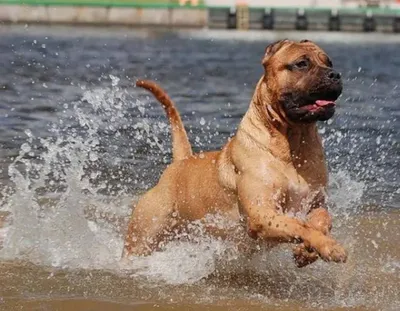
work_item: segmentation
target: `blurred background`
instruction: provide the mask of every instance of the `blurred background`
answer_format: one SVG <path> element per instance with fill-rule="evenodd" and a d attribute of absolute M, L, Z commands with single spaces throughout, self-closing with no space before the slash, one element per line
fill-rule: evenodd
<path fill-rule="evenodd" d="M 370 0 L 366 1 L 354 0 L 286 0 L 279 1 L 265 0 L 81 0 L 0 0 L 0 22 L 9 23 L 79 24 L 100 25 L 120 25 L 141 27 L 154 26 L 172 28 L 180 27 L 203 28 L 256 29 L 293 29 L 300 30 L 321 29 L 333 31 L 346 30 L 372 32 L 378 30 L 400 32 L 400 0 Z"/>

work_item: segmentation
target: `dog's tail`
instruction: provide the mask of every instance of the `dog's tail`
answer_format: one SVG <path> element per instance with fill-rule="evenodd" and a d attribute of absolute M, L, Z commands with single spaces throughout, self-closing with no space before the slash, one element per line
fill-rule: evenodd
<path fill-rule="evenodd" d="M 162 105 L 166 113 L 171 125 L 172 138 L 172 142 L 173 160 L 182 160 L 187 158 L 192 155 L 192 149 L 185 129 L 179 113 L 175 106 L 173 102 L 167 94 L 159 85 L 152 81 L 146 80 L 139 80 L 136 82 L 136 86 L 146 89 L 152 93 L 155 97 Z"/>

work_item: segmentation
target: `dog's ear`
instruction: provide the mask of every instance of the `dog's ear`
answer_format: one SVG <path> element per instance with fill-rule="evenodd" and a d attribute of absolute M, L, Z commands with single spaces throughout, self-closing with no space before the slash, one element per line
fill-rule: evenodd
<path fill-rule="evenodd" d="M 262 62 L 263 65 L 265 66 L 269 58 L 273 55 L 279 50 L 286 44 L 290 42 L 290 40 L 286 39 L 282 40 L 280 40 L 273 43 L 266 47 L 264 56 Z"/>

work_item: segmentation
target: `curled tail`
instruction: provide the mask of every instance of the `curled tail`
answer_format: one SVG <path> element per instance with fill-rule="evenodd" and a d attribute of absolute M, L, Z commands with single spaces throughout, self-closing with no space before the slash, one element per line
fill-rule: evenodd
<path fill-rule="evenodd" d="M 146 80 L 139 80 L 136 82 L 136 86 L 146 89 L 152 93 L 155 97 L 162 105 L 165 111 L 170 122 L 172 135 L 173 160 L 182 160 L 187 158 L 192 155 L 192 150 L 187 134 L 180 116 L 178 111 L 175 106 L 173 102 L 167 94 L 159 85 L 152 81 Z"/>

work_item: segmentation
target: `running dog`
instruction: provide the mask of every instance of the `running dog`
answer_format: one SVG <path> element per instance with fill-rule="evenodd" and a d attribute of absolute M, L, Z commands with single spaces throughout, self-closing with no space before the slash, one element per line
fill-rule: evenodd
<path fill-rule="evenodd" d="M 187 135 L 178 112 L 168 95 L 155 82 L 140 80 L 135 84 L 152 92 L 164 108 L 171 124 L 173 151 L 173 160 L 163 173 L 157 185 L 142 196 L 133 211 L 125 240 L 123 256 L 138 255 L 147 255 L 158 249 L 160 243 L 174 230 L 192 221 L 203 219 L 208 214 L 222 214 L 243 226 L 250 237 L 262 243 L 297 243 L 293 250 L 296 264 L 301 267 L 311 263 L 320 258 L 326 261 L 345 262 L 347 258 L 346 250 L 330 235 L 332 220 L 325 203 L 328 178 L 326 162 L 320 137 L 317 131 L 316 122 L 330 119 L 335 113 L 335 102 L 342 92 L 341 74 L 334 70 L 330 58 L 319 46 L 308 40 L 298 41 L 282 40 L 267 46 L 262 62 L 264 73 L 256 87 L 248 109 L 240 123 L 236 135 L 228 141 L 220 151 L 193 154 Z M 295 215 L 304 214 L 303 219 Z"/>

